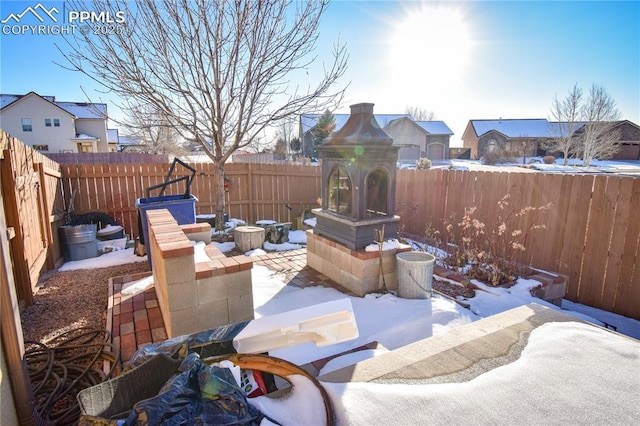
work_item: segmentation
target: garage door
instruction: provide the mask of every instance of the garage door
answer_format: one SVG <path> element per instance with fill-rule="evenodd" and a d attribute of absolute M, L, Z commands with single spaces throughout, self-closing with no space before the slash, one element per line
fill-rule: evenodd
<path fill-rule="evenodd" d="M 427 156 L 429 159 L 434 160 L 442 160 L 445 158 L 444 155 L 444 145 L 442 144 L 430 144 L 428 147 Z"/>

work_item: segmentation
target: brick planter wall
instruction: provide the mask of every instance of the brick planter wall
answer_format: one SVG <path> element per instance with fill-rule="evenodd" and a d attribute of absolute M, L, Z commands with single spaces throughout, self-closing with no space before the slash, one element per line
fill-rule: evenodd
<path fill-rule="evenodd" d="M 201 238 L 210 239 L 210 225 L 206 223 L 187 225 L 178 225 L 167 209 L 147 210 L 154 281 L 159 304 L 169 338 L 193 333 L 236 322 L 253 319 L 253 305 L 251 271 L 253 262 L 244 255 L 228 258 L 214 246 L 208 244 L 204 250 L 210 260 L 195 262 L 193 244 L 189 237 L 194 240 Z"/>

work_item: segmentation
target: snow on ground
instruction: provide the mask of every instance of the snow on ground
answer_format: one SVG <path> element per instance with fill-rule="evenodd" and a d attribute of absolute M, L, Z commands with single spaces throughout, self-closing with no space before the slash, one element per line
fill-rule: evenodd
<path fill-rule="evenodd" d="M 468 382 L 433 384 L 322 383 L 329 395 L 338 424 L 380 424 L 382 418 L 387 425 L 426 424 L 468 424 L 470 419 L 477 424 L 548 424 L 551 420 L 558 424 L 631 424 L 640 414 L 637 396 L 640 392 L 640 382 L 631 374 L 640 368 L 639 347 L 637 341 L 578 323 L 551 323 L 534 330 L 520 357 L 516 361 L 489 371 Z M 459 326 L 523 305 L 534 302 L 556 309 L 561 309 L 531 296 L 529 289 L 537 282 L 521 279 L 510 289 L 488 287 L 475 281 L 481 289 L 468 302 L 471 309 L 465 309 L 451 300 L 435 295 L 430 299 L 402 299 L 391 293 L 352 297 L 330 288 L 320 286 L 303 288 L 287 285 L 287 277 L 255 264 L 252 270 L 255 317 L 259 318 L 334 300 L 350 298 L 359 332 L 358 338 L 340 344 L 319 348 L 311 343 L 269 351 L 271 355 L 301 364 L 343 352 L 374 341 L 392 350 L 431 336 L 443 334 Z M 322 424 L 325 414 L 317 388 L 301 376 L 292 376 L 293 390 L 286 398 L 274 399 L 263 397 L 251 399 L 251 403 L 283 425 Z M 640 340 L 640 321 L 563 300 L 564 312 L 600 325 L 604 323 L 616 327 L 619 332 Z M 146 260 L 129 249 L 105 254 L 97 258 L 65 263 L 60 270 L 93 268 Z M 336 358 L 334 364 L 341 367 L 380 353 L 365 353 Z M 229 243 L 216 244 L 224 251 L 232 249 Z M 204 252 L 204 244 L 195 244 L 196 252 Z M 265 254 L 261 248 L 246 254 Z"/>
<path fill-rule="evenodd" d="M 516 285 L 508 289 L 490 287 L 478 281 L 473 281 L 483 291 L 477 291 L 474 298 L 467 300 L 470 305 L 470 311 L 436 295 L 429 301 L 400 299 L 390 294 L 353 298 L 352 303 L 356 312 L 362 315 L 370 310 L 386 313 L 384 320 L 374 315 L 361 330 L 364 345 L 373 340 L 385 339 L 387 348 L 396 348 L 416 340 L 444 332 L 453 327 L 533 302 L 539 303 L 557 309 L 556 307 L 532 296 L 528 290 L 538 282 L 519 278 Z M 332 288 L 314 287 L 302 290 L 296 287 L 286 286 L 285 277 L 276 275 L 262 266 L 254 265 L 253 271 L 254 293 L 254 304 L 257 318 L 339 298 L 346 296 Z M 602 326 L 607 326 L 629 336 L 640 339 L 640 321 L 569 301 L 563 299 L 563 309 L 577 317 Z M 147 256 L 138 256 L 130 249 L 113 251 L 94 258 L 64 263 L 58 270 L 63 271 L 100 268 L 136 262 L 147 262 Z M 290 242 L 278 245 L 265 243 L 266 250 L 287 250 L 301 248 L 306 242 L 305 230 L 289 231 Z M 228 252 L 235 248 L 234 242 L 214 243 L 223 252 Z M 195 257 L 204 256 L 204 243 L 195 243 Z M 248 256 L 260 256 L 268 253 L 261 248 L 244 253 Z M 387 241 L 388 247 L 396 247 L 395 242 Z M 377 245 L 373 244 L 366 249 L 377 250 Z M 230 223 L 236 224 L 245 222 L 231 219 Z M 432 317 L 425 322 L 425 313 Z M 398 329 L 403 329 L 402 333 L 394 333 Z"/>
<path fill-rule="evenodd" d="M 60 272 L 73 270 L 102 268 L 137 262 L 147 262 L 147 256 L 140 257 L 134 254 L 134 248 L 128 248 L 130 249 L 121 250 L 105 253 L 98 257 L 81 260 L 65 262 L 58 270 Z"/>
<path fill-rule="evenodd" d="M 582 324 L 572 323 L 548 323 L 533 331 L 520 357 L 513 362 L 493 369 L 467 382 L 432 384 L 322 383 L 330 396 L 338 424 L 365 425 L 377 424 L 396 425 L 440 424 L 444 425 L 489 424 L 493 425 L 590 424 L 634 424 L 640 413 L 637 403 L 640 390 L 640 381 L 629 376 L 638 373 L 638 342 Z"/>
<path fill-rule="evenodd" d="M 555 164 L 544 164 L 541 157 L 527 157 L 524 165 L 521 158 L 518 162 L 503 163 L 492 165 L 486 165 L 477 160 L 469 160 L 455 159 L 439 161 L 434 163 L 431 168 L 435 169 L 439 168 L 457 170 L 486 171 L 504 171 L 533 172 L 538 171 L 554 173 L 602 173 L 640 176 L 640 161 L 629 161 L 597 160 L 592 161 L 590 166 L 583 166 L 582 161 L 578 159 L 569 159 L 567 166 L 563 165 L 563 158 L 556 159 Z"/>

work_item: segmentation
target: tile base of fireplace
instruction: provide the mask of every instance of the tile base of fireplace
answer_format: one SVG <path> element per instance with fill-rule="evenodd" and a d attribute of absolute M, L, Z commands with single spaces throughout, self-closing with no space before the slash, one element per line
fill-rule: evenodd
<path fill-rule="evenodd" d="M 374 292 L 381 292 L 383 280 L 380 274 L 380 257 L 378 251 L 352 250 L 339 242 L 316 233 L 310 230 L 307 234 L 307 265 L 339 284 L 356 295 L 361 296 Z M 382 256 L 382 267 L 385 284 L 388 290 L 397 290 L 396 253 L 406 251 L 411 251 L 410 247 L 400 249 L 384 250 Z"/>

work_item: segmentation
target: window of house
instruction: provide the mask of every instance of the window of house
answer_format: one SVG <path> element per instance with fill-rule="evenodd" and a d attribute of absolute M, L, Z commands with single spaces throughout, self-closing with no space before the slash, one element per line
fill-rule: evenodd
<path fill-rule="evenodd" d="M 497 146 L 497 141 L 494 139 L 490 139 L 487 146 L 487 151 L 489 152 L 493 152 L 496 150 Z"/>
<path fill-rule="evenodd" d="M 33 145 L 33 149 L 37 151 L 47 151 L 49 150 L 48 145 Z"/>
<path fill-rule="evenodd" d="M 32 132 L 32 126 L 31 119 L 29 118 L 23 118 L 21 119 L 22 125 L 22 130 L 25 132 Z"/>
<path fill-rule="evenodd" d="M 55 119 L 54 117 L 53 122 L 54 127 L 60 127 L 60 120 L 56 118 Z"/>
<path fill-rule="evenodd" d="M 45 118 L 44 120 L 46 128 L 47 127 L 51 127 L 52 123 L 52 120 L 49 118 Z"/>

